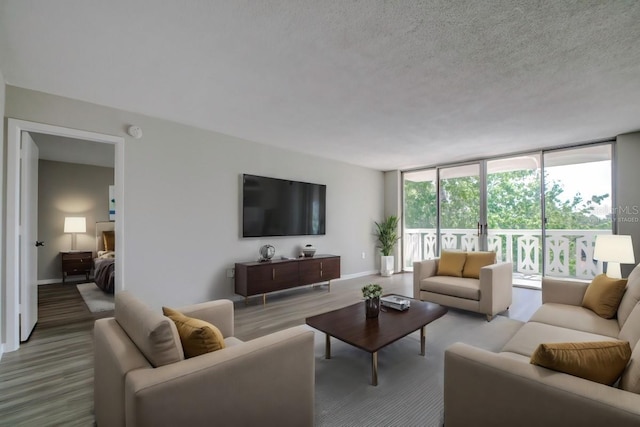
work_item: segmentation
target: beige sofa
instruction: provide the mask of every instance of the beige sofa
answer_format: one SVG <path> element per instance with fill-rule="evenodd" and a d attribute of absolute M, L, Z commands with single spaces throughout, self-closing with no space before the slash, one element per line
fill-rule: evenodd
<path fill-rule="evenodd" d="M 433 302 L 442 305 L 485 314 L 489 322 L 497 314 L 506 310 L 510 307 L 512 300 L 512 264 L 503 262 L 492 264 L 481 268 L 479 279 L 463 277 L 437 276 L 439 258 L 414 262 L 413 282 L 414 288 L 414 299 Z"/>
<path fill-rule="evenodd" d="M 217 326 L 223 334 L 226 348 L 185 360 L 175 325 L 170 319 L 146 306 L 129 292 L 121 292 L 116 295 L 115 317 L 97 320 L 94 327 L 95 367 L 94 408 L 96 422 L 99 427 L 125 426 L 209 426 L 213 425 L 242 426 L 265 425 L 292 426 L 312 426 L 314 421 L 314 365 L 313 332 L 303 327 L 295 327 L 246 342 L 234 338 L 233 303 L 227 299 L 177 308 L 186 315 L 209 322 Z"/>
<path fill-rule="evenodd" d="M 640 426 L 640 379 L 640 265 L 629 276 L 626 290 L 617 312 L 616 318 L 604 319 L 581 305 L 588 283 L 564 280 L 543 279 L 542 288 L 543 304 L 502 349 L 501 353 L 494 353 L 460 343 L 453 344 L 445 353 L 445 381 L 444 388 L 445 422 L 446 427 L 511 425 L 526 426 Z M 601 341 L 628 340 L 633 351 L 631 358 L 617 385 L 609 386 L 530 364 L 530 357 L 539 343 Z"/>

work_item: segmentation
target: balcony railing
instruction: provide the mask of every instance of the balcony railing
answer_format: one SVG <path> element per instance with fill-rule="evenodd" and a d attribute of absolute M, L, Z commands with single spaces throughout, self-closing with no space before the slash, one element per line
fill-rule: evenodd
<path fill-rule="evenodd" d="M 611 234 L 610 230 L 547 230 L 545 251 L 542 255 L 542 237 L 541 230 L 529 229 L 498 229 L 489 231 L 487 238 L 488 249 L 496 252 L 497 260 L 512 262 L 514 270 L 514 279 L 540 280 L 542 273 L 542 258 L 545 265 L 545 275 L 559 277 L 569 277 L 583 279 L 591 279 L 602 272 L 602 262 L 592 259 L 596 236 L 600 234 Z M 405 269 L 411 269 L 414 261 L 436 257 L 437 239 L 436 229 L 406 229 L 404 235 L 404 249 Z M 457 249 L 467 251 L 479 251 L 479 242 L 476 229 L 441 229 L 442 249 Z"/>

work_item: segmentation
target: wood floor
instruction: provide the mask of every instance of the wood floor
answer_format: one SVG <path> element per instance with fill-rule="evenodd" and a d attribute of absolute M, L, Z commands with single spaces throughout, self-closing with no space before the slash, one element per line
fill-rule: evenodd
<path fill-rule="evenodd" d="M 28 342 L 22 344 L 18 351 L 3 354 L 0 364 L 0 426 L 94 426 L 93 409 L 93 362 L 92 333 L 93 323 L 97 318 L 111 316 L 113 312 L 90 313 L 73 283 L 39 286 L 39 321 Z M 236 337 L 247 340 L 292 326 L 303 324 L 306 317 L 355 303 L 361 299 L 360 288 L 365 284 L 373 282 L 381 284 L 386 293 L 412 295 L 412 273 L 405 273 L 386 278 L 378 276 L 368 276 L 352 279 L 335 281 L 331 286 L 331 293 L 326 285 L 299 288 L 267 296 L 267 305 L 262 305 L 262 297 L 250 298 L 247 306 L 242 298 L 235 301 L 235 321 Z M 512 306 L 505 316 L 526 321 L 541 304 L 540 290 L 514 288 Z"/>

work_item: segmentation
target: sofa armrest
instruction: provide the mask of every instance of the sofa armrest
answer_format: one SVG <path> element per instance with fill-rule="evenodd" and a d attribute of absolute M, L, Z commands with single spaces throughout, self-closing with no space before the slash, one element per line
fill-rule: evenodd
<path fill-rule="evenodd" d="M 542 277 L 542 303 L 554 303 L 581 306 L 587 288 L 590 283 L 573 280 L 557 279 Z"/>
<path fill-rule="evenodd" d="M 479 305 L 482 313 L 490 313 L 492 317 L 508 308 L 512 304 L 513 270 L 512 262 L 502 262 L 489 265 L 481 268 L 479 277 L 480 295 Z"/>
<path fill-rule="evenodd" d="M 297 326 L 227 348 L 172 364 L 153 369 L 141 369 L 130 372 L 126 379 L 125 405 L 127 425 L 136 426 L 180 425 L 197 426 L 224 425 L 247 425 L 312 426 L 314 421 L 314 332 L 303 326 Z"/>
<path fill-rule="evenodd" d="M 413 263 L 413 276 L 414 294 L 414 298 L 420 300 L 420 281 L 425 278 L 435 276 L 437 272 L 439 258 L 434 259 L 425 260 L 421 261 L 417 261 Z"/>
<path fill-rule="evenodd" d="M 445 423 L 446 427 L 511 425 L 526 426 L 563 426 L 572 425 L 589 426 L 614 425 L 618 427 L 640 425 L 640 395 L 554 371 L 464 344 L 456 342 L 445 351 L 444 403 Z"/>
<path fill-rule="evenodd" d="M 234 336 L 234 309 L 233 302 L 229 300 L 224 299 L 222 300 L 215 300 L 183 307 L 176 309 L 187 316 L 206 321 L 216 326 L 225 338 Z"/>

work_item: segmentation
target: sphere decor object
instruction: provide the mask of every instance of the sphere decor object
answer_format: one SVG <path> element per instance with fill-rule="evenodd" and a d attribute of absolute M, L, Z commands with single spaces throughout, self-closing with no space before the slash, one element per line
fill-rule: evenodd
<path fill-rule="evenodd" d="M 268 261 L 273 257 L 275 253 L 275 249 L 274 246 L 270 245 L 267 244 L 262 246 L 259 251 L 261 257 L 260 261 Z"/>

